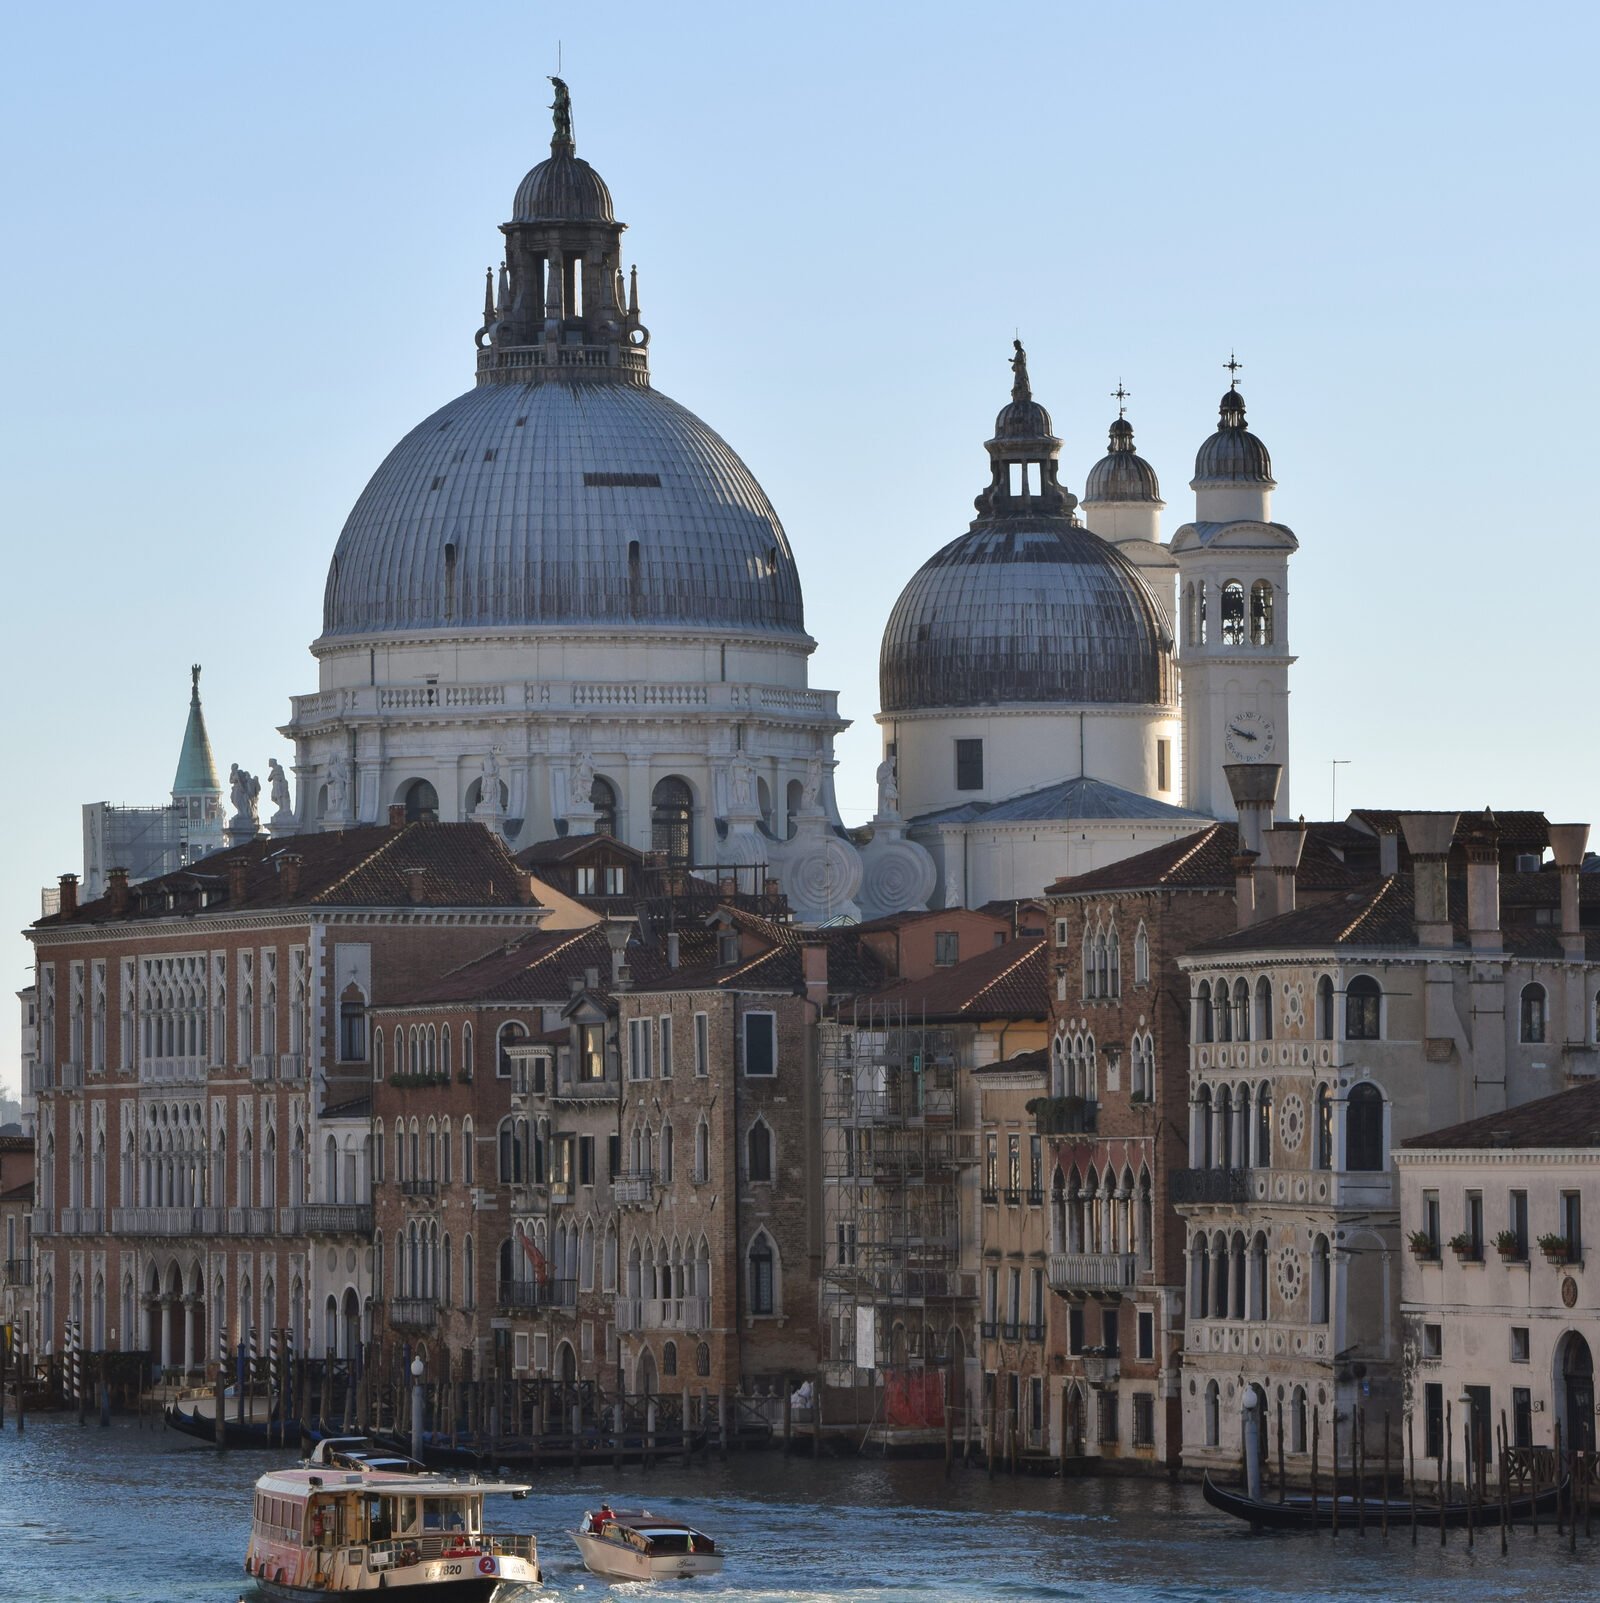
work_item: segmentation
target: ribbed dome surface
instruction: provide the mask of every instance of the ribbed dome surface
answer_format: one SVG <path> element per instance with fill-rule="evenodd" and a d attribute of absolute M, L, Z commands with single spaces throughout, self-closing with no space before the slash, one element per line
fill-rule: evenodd
<path fill-rule="evenodd" d="M 325 637 L 437 628 L 622 623 L 713 627 L 804 635 L 800 584 L 786 537 L 763 491 L 731 448 L 688 410 L 647 387 L 619 384 L 484 385 L 457 398 L 409 433 L 382 463 L 351 512 L 336 548 L 324 595 Z"/>
<path fill-rule="evenodd" d="M 886 626 L 880 661 L 880 705 L 884 712 L 1013 703 L 1170 704 L 1173 698 L 1172 648 L 1156 602 L 1137 572 L 1115 549 L 1087 530 L 1058 519 L 1011 518 L 981 523 L 929 559 L 904 589 Z"/>
<path fill-rule="evenodd" d="M 1270 455 L 1264 443 L 1246 429 L 1243 399 L 1236 390 L 1231 390 L 1222 398 L 1219 428 L 1202 445 L 1197 455 L 1192 488 L 1204 483 L 1251 483 L 1274 484 Z"/>
<path fill-rule="evenodd" d="M 1153 467 L 1133 450 L 1133 428 L 1122 418 L 1112 424 L 1110 432 L 1110 451 L 1088 473 L 1083 500 L 1087 502 L 1161 503 L 1158 480 Z"/>
<path fill-rule="evenodd" d="M 514 198 L 512 222 L 519 223 L 544 220 L 595 221 L 610 223 L 614 221 L 612 197 L 604 181 L 587 162 L 577 157 L 567 148 L 558 146 L 550 157 L 533 168 L 523 179 Z"/>

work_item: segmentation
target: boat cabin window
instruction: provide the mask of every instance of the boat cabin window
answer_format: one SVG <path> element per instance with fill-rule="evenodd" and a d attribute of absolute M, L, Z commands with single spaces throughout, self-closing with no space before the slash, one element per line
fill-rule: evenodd
<path fill-rule="evenodd" d="M 427 1532 L 466 1532 L 470 1527 L 466 1500 L 461 1498 L 425 1498 L 423 1502 L 423 1529 Z"/>

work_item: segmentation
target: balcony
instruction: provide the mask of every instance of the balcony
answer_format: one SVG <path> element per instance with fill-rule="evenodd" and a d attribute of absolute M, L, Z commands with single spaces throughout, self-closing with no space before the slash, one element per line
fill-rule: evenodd
<path fill-rule="evenodd" d="M 1042 1322 L 1029 1322 L 1022 1327 L 1022 1339 L 1030 1343 L 1041 1343 L 1045 1338 L 1046 1325 Z"/>
<path fill-rule="evenodd" d="M 280 1055 L 278 1062 L 278 1078 L 285 1082 L 297 1081 L 305 1077 L 305 1058 L 303 1053 L 286 1053 Z"/>
<path fill-rule="evenodd" d="M 1087 1349 L 1078 1355 L 1083 1368 L 1085 1380 L 1093 1389 L 1116 1383 L 1120 1375 L 1120 1357 L 1119 1353 Z"/>
<path fill-rule="evenodd" d="M 188 1056 L 176 1057 L 161 1057 L 145 1056 L 140 1059 L 139 1076 L 142 1083 L 177 1084 L 202 1084 L 206 1082 L 208 1065 L 204 1058 Z"/>
<path fill-rule="evenodd" d="M 1018 1340 L 1021 1327 L 1020 1321 L 1014 1320 L 1002 1321 L 1000 1328 L 1000 1339 L 1007 1341 L 1014 1342 Z"/>
<path fill-rule="evenodd" d="M 138 1207 L 113 1210 L 111 1217 L 112 1235 L 167 1237 L 194 1236 L 221 1233 L 204 1229 L 202 1215 L 208 1211 L 197 1208 Z"/>
<path fill-rule="evenodd" d="M 710 1321 L 709 1299 L 704 1297 L 678 1298 L 617 1298 L 615 1305 L 615 1323 L 619 1332 L 626 1333 L 648 1330 L 697 1331 L 707 1328 Z"/>
<path fill-rule="evenodd" d="M 30 1286 L 33 1280 L 32 1261 L 27 1258 L 5 1260 L 4 1265 L 5 1284 L 14 1287 Z"/>
<path fill-rule="evenodd" d="M 613 1183 L 613 1200 L 617 1206 L 649 1206 L 653 1199 L 655 1179 L 652 1171 L 620 1175 Z"/>
<path fill-rule="evenodd" d="M 263 1207 L 241 1207 L 226 1209 L 225 1234 L 240 1236 L 268 1236 L 274 1233 L 274 1209 Z M 212 1212 L 222 1210 L 206 1210 Z"/>
<path fill-rule="evenodd" d="M 1138 1270 L 1137 1256 L 1131 1253 L 1055 1253 L 1050 1255 L 1048 1266 L 1049 1283 L 1054 1291 L 1066 1295 L 1123 1291 L 1136 1285 Z"/>
<path fill-rule="evenodd" d="M 991 1319 L 985 1319 L 980 1322 L 980 1338 L 987 1340 L 992 1340 L 997 1338 L 999 1327 L 998 1321 Z"/>
<path fill-rule="evenodd" d="M 308 1235 L 351 1235 L 370 1236 L 373 1228 L 373 1210 L 370 1204 L 310 1204 L 299 1208 L 299 1229 Z"/>
<path fill-rule="evenodd" d="M 82 1062 L 69 1060 L 58 1065 L 57 1072 L 58 1076 L 57 1083 L 61 1089 L 81 1089 L 84 1085 L 84 1067 Z"/>
<path fill-rule="evenodd" d="M 105 1210 L 98 1208 L 80 1208 L 61 1209 L 59 1230 L 62 1235 L 99 1235 L 105 1232 Z"/>
<path fill-rule="evenodd" d="M 435 1299 L 413 1298 L 393 1298 L 388 1305 L 388 1324 L 394 1329 L 433 1330 L 438 1326 L 438 1303 Z"/>
<path fill-rule="evenodd" d="M 1098 1103 L 1079 1096 L 1040 1097 L 1029 1103 L 1028 1110 L 1034 1114 L 1036 1133 L 1045 1136 L 1054 1136 L 1095 1133 L 1097 1126 Z"/>
<path fill-rule="evenodd" d="M 526 1311 L 575 1308 L 577 1295 L 577 1282 L 573 1279 L 552 1279 L 541 1280 L 515 1280 L 499 1282 L 497 1288 L 497 1307 L 507 1310 Z"/>
<path fill-rule="evenodd" d="M 552 1096 L 558 1102 L 598 1102 L 617 1101 L 620 1097 L 620 1079 L 609 1075 L 601 1079 L 587 1079 L 575 1077 L 569 1073 L 558 1073 Z"/>
<path fill-rule="evenodd" d="M 1241 1204 L 1250 1199 L 1250 1171 L 1242 1167 L 1183 1168 L 1172 1171 L 1169 1182 L 1169 1199 L 1174 1205 L 1195 1204 Z"/>
<path fill-rule="evenodd" d="M 54 1213 L 53 1209 L 36 1207 L 32 1210 L 30 1228 L 33 1236 L 46 1236 L 55 1234 Z"/>
<path fill-rule="evenodd" d="M 264 1082 L 273 1080 L 274 1054 L 254 1054 L 250 1062 L 250 1071 L 252 1082 Z"/>
<path fill-rule="evenodd" d="M 412 1178 L 401 1181 L 399 1187 L 402 1196 L 410 1198 L 435 1198 L 439 1191 L 439 1181 L 433 1178 Z"/>
<path fill-rule="evenodd" d="M 29 1075 L 29 1090 L 35 1094 L 53 1089 L 56 1082 L 54 1065 L 36 1063 L 30 1066 Z"/>

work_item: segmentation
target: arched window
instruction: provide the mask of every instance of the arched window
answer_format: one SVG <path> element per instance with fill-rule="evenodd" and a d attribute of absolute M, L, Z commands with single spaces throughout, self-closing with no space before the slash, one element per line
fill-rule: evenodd
<path fill-rule="evenodd" d="M 711 1355 L 709 1345 L 702 1341 L 696 1346 L 696 1375 L 703 1378 L 711 1374 Z"/>
<path fill-rule="evenodd" d="M 340 1060 L 347 1062 L 360 1062 L 366 1059 L 367 1040 L 365 1000 L 357 986 L 351 985 L 343 993 L 340 1003 Z"/>
<path fill-rule="evenodd" d="M 427 780 L 417 779 L 406 787 L 403 796 L 406 822 L 436 822 L 438 818 L 438 797 L 435 789 Z"/>
<path fill-rule="evenodd" d="M 1334 1035 L 1334 990 L 1331 978 L 1325 974 L 1317 980 L 1315 1016 L 1315 1036 L 1317 1040 L 1331 1041 Z"/>
<path fill-rule="evenodd" d="M 1236 1041 L 1247 1042 L 1251 1039 L 1250 1026 L 1250 990 L 1247 982 L 1241 977 L 1235 981 L 1233 991 L 1233 1036 Z"/>
<path fill-rule="evenodd" d="M 463 1120 L 461 1136 L 462 1150 L 461 1174 L 463 1184 L 470 1186 L 475 1183 L 475 1146 L 473 1122 L 470 1116 Z"/>
<path fill-rule="evenodd" d="M 1213 1034 L 1216 1041 L 1224 1043 L 1232 1040 L 1230 992 L 1228 982 L 1224 979 L 1218 981 L 1212 996 L 1212 1014 Z"/>
<path fill-rule="evenodd" d="M 384 1046 L 385 1040 L 382 1030 L 378 1029 L 373 1036 L 373 1072 L 375 1080 L 381 1081 L 384 1077 L 385 1050 Z"/>
<path fill-rule="evenodd" d="M 1204 580 L 1188 585 L 1186 592 L 1187 645 L 1199 646 L 1207 643 L 1207 595 Z"/>
<path fill-rule="evenodd" d="M 1273 1144 L 1272 1136 L 1273 1112 L 1270 1086 L 1264 1081 L 1258 1089 L 1255 1113 L 1254 1163 L 1259 1167 L 1267 1167 L 1271 1165 Z"/>
<path fill-rule="evenodd" d="M 1258 1041 L 1270 1041 L 1273 1037 L 1273 995 L 1271 981 L 1264 975 L 1258 978 L 1255 989 L 1255 1005 L 1254 1036 Z"/>
<path fill-rule="evenodd" d="M 1209 1243 L 1205 1233 L 1194 1236 L 1191 1251 L 1193 1286 L 1192 1297 L 1196 1318 L 1210 1317 L 1210 1288 L 1211 1276 Z"/>
<path fill-rule="evenodd" d="M 501 1025 L 497 1036 L 496 1051 L 496 1078 L 513 1079 L 513 1063 L 508 1048 L 528 1038 L 528 1032 L 525 1026 L 514 1020 Z"/>
<path fill-rule="evenodd" d="M 1195 1125 L 1193 1149 L 1198 1159 L 1198 1167 L 1209 1168 L 1213 1166 L 1215 1149 L 1212 1121 L 1212 1098 L 1209 1086 L 1202 1086 L 1196 1094 L 1194 1108 L 1194 1121 Z"/>
<path fill-rule="evenodd" d="M 677 1376 L 678 1368 L 678 1354 L 676 1342 L 669 1341 L 664 1344 L 662 1355 L 662 1376 L 668 1378 Z"/>
<path fill-rule="evenodd" d="M 1250 626 L 1251 644 L 1257 646 L 1272 645 L 1274 636 L 1274 593 L 1272 584 L 1264 579 L 1259 579 L 1251 586 L 1250 601 Z"/>
<path fill-rule="evenodd" d="M 668 1122 L 662 1127 L 659 1156 L 660 1170 L 660 1179 L 663 1184 L 671 1184 L 674 1177 L 674 1134 L 672 1124 Z"/>
<path fill-rule="evenodd" d="M 1353 1088 L 1348 1097 L 1346 1112 L 1346 1170 L 1379 1171 L 1385 1167 L 1383 1134 L 1384 1108 L 1381 1092 L 1368 1081 Z"/>
<path fill-rule="evenodd" d="M 1377 980 L 1363 974 L 1351 980 L 1346 991 L 1346 1018 L 1345 1039 L 1350 1040 L 1376 1040 L 1380 1038 L 1381 1006 L 1381 990 Z"/>
<path fill-rule="evenodd" d="M 1207 1043 L 1213 1039 L 1212 1024 L 1211 989 L 1209 981 L 1201 981 L 1196 994 L 1194 1013 L 1194 1034 L 1196 1042 Z"/>
<path fill-rule="evenodd" d="M 450 1080 L 452 1071 L 452 1046 L 450 1025 L 446 1023 L 441 1028 L 441 1052 L 440 1067 L 446 1083 Z"/>
<path fill-rule="evenodd" d="M 1220 1392 L 1218 1383 L 1214 1380 L 1207 1383 L 1204 1395 L 1204 1423 L 1205 1445 L 1213 1447 L 1220 1445 Z"/>
<path fill-rule="evenodd" d="M 703 1114 L 696 1125 L 693 1167 L 693 1178 L 696 1183 L 705 1183 L 709 1178 L 709 1124 Z"/>
<path fill-rule="evenodd" d="M 1293 1391 L 1291 1404 L 1290 1451 L 1297 1453 L 1307 1452 L 1308 1426 L 1307 1394 L 1304 1387 L 1296 1386 Z"/>
<path fill-rule="evenodd" d="M 1231 1088 L 1225 1086 L 1218 1089 L 1216 1104 L 1217 1148 L 1217 1164 L 1223 1168 L 1234 1167 L 1234 1124 Z"/>
<path fill-rule="evenodd" d="M 1329 1088 L 1326 1084 L 1319 1084 L 1316 1089 L 1314 1111 L 1315 1166 L 1319 1169 L 1331 1169 L 1333 1162 L 1333 1115 L 1332 1100 Z"/>
<path fill-rule="evenodd" d="M 1212 1251 L 1214 1282 L 1213 1289 L 1213 1312 L 1216 1318 L 1227 1318 L 1229 1309 L 1230 1264 L 1228 1239 L 1222 1232 L 1216 1232 L 1212 1242 Z"/>
<path fill-rule="evenodd" d="M 1136 931 L 1134 943 L 1134 985 L 1139 986 L 1148 985 L 1150 980 L 1150 950 L 1148 934 L 1142 921 Z"/>
<path fill-rule="evenodd" d="M 770 1182 L 773 1177 L 772 1132 L 763 1119 L 758 1118 L 749 1130 L 747 1138 L 747 1178 L 753 1182 Z"/>
<path fill-rule="evenodd" d="M 1523 1043 L 1540 1044 L 1546 1041 L 1546 993 L 1543 985 L 1531 983 L 1522 988 L 1520 1005 L 1520 1039 Z"/>
<path fill-rule="evenodd" d="M 751 1244 L 747 1257 L 748 1306 L 751 1315 L 772 1315 L 779 1312 L 779 1286 L 776 1248 L 764 1230 L 759 1230 Z"/>
<path fill-rule="evenodd" d="M 1331 1265 L 1329 1243 L 1326 1236 L 1319 1234 L 1314 1241 L 1311 1258 L 1311 1294 L 1310 1321 L 1314 1324 L 1326 1324 L 1329 1320 L 1331 1281 Z"/>
<path fill-rule="evenodd" d="M 617 793 L 613 785 L 606 779 L 596 775 L 591 785 L 589 802 L 596 814 L 594 834 L 615 838 L 617 831 Z"/>
<path fill-rule="evenodd" d="M 1221 644 L 1232 646 L 1244 645 L 1246 641 L 1245 594 L 1243 586 L 1238 580 L 1230 580 L 1224 584 L 1221 594 Z"/>
<path fill-rule="evenodd" d="M 1265 1235 L 1258 1231 L 1252 1240 L 1250 1248 L 1250 1296 L 1248 1317 L 1254 1320 L 1264 1321 L 1268 1318 L 1267 1249 Z"/>
<path fill-rule="evenodd" d="M 693 797 L 690 788 L 684 779 L 673 776 L 659 781 L 652 792 L 652 850 L 665 854 L 671 866 L 685 866 L 691 861 L 692 849 Z"/>

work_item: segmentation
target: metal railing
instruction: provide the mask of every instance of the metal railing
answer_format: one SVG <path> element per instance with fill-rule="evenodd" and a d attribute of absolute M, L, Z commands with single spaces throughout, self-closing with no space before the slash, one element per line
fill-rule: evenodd
<path fill-rule="evenodd" d="M 11 1286 L 30 1286 L 33 1281 L 32 1262 L 30 1258 L 6 1259 L 4 1265 L 5 1283 Z"/>
<path fill-rule="evenodd" d="M 1173 1204 L 1223 1204 L 1242 1203 L 1249 1200 L 1249 1170 L 1243 1167 L 1210 1167 L 1172 1170 L 1169 1179 L 1169 1198 Z"/>
<path fill-rule="evenodd" d="M 499 1281 L 497 1287 L 497 1307 L 513 1310 L 568 1309 L 576 1307 L 577 1293 L 577 1281 L 570 1278 L 550 1278 L 543 1280 L 521 1280 Z"/>
<path fill-rule="evenodd" d="M 305 1204 L 298 1210 L 300 1229 L 311 1235 L 371 1235 L 373 1226 L 373 1207 L 369 1204 L 324 1204 Z"/>
<path fill-rule="evenodd" d="M 432 1329 L 437 1326 L 439 1306 L 435 1299 L 409 1298 L 393 1298 L 388 1305 L 388 1322 L 392 1328 Z"/>
<path fill-rule="evenodd" d="M 432 1178 L 413 1178 L 400 1181 L 400 1190 L 402 1195 L 408 1197 L 435 1197 L 439 1191 L 439 1182 Z"/>

